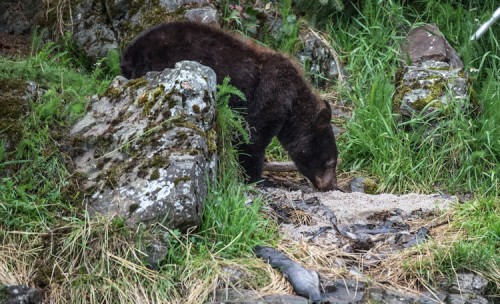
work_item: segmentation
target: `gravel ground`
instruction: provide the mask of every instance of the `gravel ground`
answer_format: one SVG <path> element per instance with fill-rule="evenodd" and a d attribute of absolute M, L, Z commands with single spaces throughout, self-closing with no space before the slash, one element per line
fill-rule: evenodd
<path fill-rule="evenodd" d="M 275 189 L 268 188 L 267 190 L 280 196 L 285 196 L 287 200 L 306 200 L 314 197 L 318 198 L 321 203 L 332 210 L 335 214 L 339 223 L 363 223 L 367 217 L 375 213 L 396 209 L 401 209 L 403 215 L 408 215 L 413 212 L 419 210 L 425 213 L 436 210 L 445 210 L 451 206 L 457 199 L 453 197 L 447 197 L 440 194 L 432 194 L 428 195 L 411 193 L 402 195 L 388 194 L 380 194 L 374 195 L 357 192 L 347 193 L 336 191 L 304 193 L 301 191 L 288 191 L 283 189 L 273 188 Z"/>

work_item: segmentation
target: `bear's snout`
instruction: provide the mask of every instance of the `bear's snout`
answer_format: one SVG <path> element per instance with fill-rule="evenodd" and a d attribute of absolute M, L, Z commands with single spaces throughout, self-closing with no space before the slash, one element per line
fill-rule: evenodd
<path fill-rule="evenodd" d="M 330 168 L 326 170 L 320 175 L 316 175 L 314 179 L 312 181 L 314 185 L 318 190 L 323 191 L 338 190 L 337 180 L 336 176 L 336 172 L 334 168 Z"/>

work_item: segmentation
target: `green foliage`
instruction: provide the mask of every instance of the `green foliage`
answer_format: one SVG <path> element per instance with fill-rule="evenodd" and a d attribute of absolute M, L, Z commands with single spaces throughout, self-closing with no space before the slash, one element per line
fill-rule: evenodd
<path fill-rule="evenodd" d="M 279 142 L 277 138 L 275 138 L 277 137 L 273 138 L 270 144 L 266 149 L 266 157 L 271 161 L 291 161 L 288 155 L 281 144 Z"/>
<path fill-rule="evenodd" d="M 335 0 L 295 0 L 294 2 L 296 11 L 300 12 L 300 13 L 305 15 L 309 22 L 314 26 L 323 26 L 330 20 L 334 18 L 335 14 L 339 12 L 344 10 L 345 6 L 345 2 L 349 2 L 351 1 Z"/>
<path fill-rule="evenodd" d="M 257 34 L 258 28 L 260 23 L 259 20 L 259 12 L 252 5 L 248 5 L 245 1 L 229 0 L 223 0 L 225 1 L 220 1 L 220 5 L 225 26 L 231 28 L 235 29 L 248 36 L 253 36 Z"/>
<path fill-rule="evenodd" d="M 455 221 L 464 234 L 445 240 L 438 236 L 436 242 L 425 243 L 423 252 L 406 261 L 410 270 L 417 275 L 422 282 L 433 282 L 438 274 L 449 275 L 464 269 L 480 272 L 498 285 L 498 242 L 500 217 L 498 206 L 500 163 L 500 126 L 498 122 L 500 110 L 500 47 L 498 41 L 498 28 L 489 30 L 479 41 L 470 42 L 470 37 L 483 21 L 487 20 L 496 8 L 494 1 L 470 2 L 421 0 L 407 3 L 403 6 L 397 1 L 365 1 L 358 6 L 356 15 L 342 15 L 328 25 L 329 32 L 345 53 L 346 70 L 350 74 L 351 92 L 339 87 L 342 98 L 351 100 L 354 106 L 352 118 L 346 126 L 347 131 L 338 139 L 343 171 L 364 172 L 378 177 L 381 191 L 398 192 L 433 192 L 437 191 L 474 193 L 479 199 L 458 206 Z M 399 46 L 410 28 L 427 22 L 436 24 L 460 55 L 471 80 L 472 88 L 471 100 L 466 100 L 466 110 L 453 103 L 441 115 L 421 113 L 408 121 L 402 121 L 398 113 L 393 110 L 394 77 L 400 64 Z"/>
<path fill-rule="evenodd" d="M 242 115 L 229 107 L 229 100 L 233 97 L 246 100 L 242 92 L 229 84 L 230 79 L 226 77 L 222 84 L 218 86 L 217 105 L 217 113 L 220 139 L 219 172 L 216 182 L 211 185 L 204 212 L 202 228 L 202 235 L 211 239 L 213 248 L 210 252 L 223 250 L 227 254 L 235 256 L 244 252 L 251 252 L 253 247 L 263 241 L 269 241 L 273 238 L 272 234 L 273 230 L 268 221 L 262 218 L 259 212 L 262 202 L 259 198 L 254 199 L 250 204 L 247 192 L 251 190 L 247 185 L 241 184 L 241 170 L 238 160 L 237 147 L 232 144 L 237 140 L 249 141 L 248 132 L 244 127 L 245 123 Z"/>
<path fill-rule="evenodd" d="M 296 52 L 300 43 L 299 32 L 300 25 L 298 17 L 293 13 L 292 8 L 292 0 L 282 0 L 279 6 L 282 23 L 280 29 L 277 36 L 273 42 L 273 47 L 283 52 L 292 54 Z"/>
<path fill-rule="evenodd" d="M 285 0 L 278 3 L 283 20 L 283 29 L 275 46 L 286 52 L 294 52 L 298 41 L 299 15 L 303 12 L 317 24 L 325 23 L 333 38 L 347 54 L 344 61 L 351 78 L 352 92 L 339 88 L 342 97 L 352 100 L 355 110 L 346 132 L 339 140 L 343 171 L 364 171 L 381 179 L 381 190 L 398 192 L 447 190 L 452 191 L 471 191 L 481 197 L 458 207 L 456 224 L 467 233 L 448 247 L 433 249 L 432 260 L 420 260 L 412 265 L 414 271 L 431 280 L 436 272 L 449 273 L 461 269 L 471 269 L 491 276 L 498 267 L 499 206 L 498 202 L 499 184 L 500 66 L 498 28 L 492 28 L 479 42 L 469 42 L 470 35 L 496 8 L 494 1 L 419 1 L 364 1 L 359 5 L 346 5 L 342 15 L 342 1 L 295 1 L 298 11 L 292 11 L 292 1 Z M 255 245 L 273 245 L 276 240 L 276 228 L 260 214 L 262 199 L 251 194 L 252 189 L 242 183 L 235 141 L 249 141 L 243 117 L 228 106 L 231 98 L 246 98 L 225 79 L 218 91 L 219 161 L 217 181 L 211 183 L 201 226 L 197 232 L 184 234 L 159 225 L 153 229 L 139 228 L 131 233 L 124 219 L 91 218 L 68 198 L 69 174 L 59 142 L 73 122 L 84 114 L 89 96 L 103 93 L 112 78 L 119 73 L 119 52 L 110 52 L 107 57 L 92 65 L 78 50 L 67 35 L 61 44 L 47 43 L 42 46 L 40 36 L 34 36 L 32 57 L 15 61 L 0 57 L 0 77 L 36 81 L 44 91 L 37 101 L 29 105 L 29 114 L 22 120 L 22 136 L 15 150 L 8 149 L 6 138 L 0 138 L 0 237 L 2 241 L 0 261 L 10 269 L 21 270 L 30 265 L 48 265 L 37 269 L 35 280 L 51 282 L 50 298 L 58 301 L 77 302 L 110 302 L 123 301 L 153 303 L 160 301 L 177 302 L 188 299 L 192 303 L 204 301 L 222 275 L 221 268 L 232 263 L 258 278 L 253 286 L 265 283 L 256 267 L 252 252 Z M 392 109 L 393 77 L 399 64 L 399 45 L 403 38 L 400 34 L 422 22 L 435 22 L 461 55 L 471 78 L 474 94 L 469 104 L 480 107 L 474 116 L 456 107 L 447 108 L 450 119 L 436 119 L 423 114 L 403 123 Z M 252 33 L 259 14 L 249 8 L 232 6 L 228 21 L 247 33 Z M 158 272 L 147 269 L 145 253 L 155 237 L 167 243 L 167 255 Z M 277 159 L 285 158 L 276 139 L 268 150 Z M 319 4 L 322 8 L 315 17 L 312 13 Z M 326 23 L 335 14 L 335 22 Z M 225 1 L 236 5 L 240 1 Z"/>
<path fill-rule="evenodd" d="M 469 11 L 455 5 L 432 1 L 419 1 L 419 5 L 426 3 L 424 11 L 417 8 L 404 10 L 401 4 L 391 1 L 380 3 L 376 1 L 365 1 L 359 8 L 359 17 L 342 19 L 329 25 L 331 34 L 348 55 L 346 68 L 351 75 L 353 90 L 349 92 L 342 91 L 343 97 L 352 100 L 355 107 L 353 118 L 347 125 L 347 131 L 339 140 L 343 170 L 351 171 L 367 171 L 380 177 L 382 191 L 406 192 L 410 191 L 431 192 L 437 189 L 451 191 L 471 191 L 498 195 L 500 146 L 499 131 L 495 109 L 499 109 L 499 73 L 493 73 L 500 65 L 498 54 L 500 49 L 492 33 L 484 37 L 485 42 L 469 43 L 472 28 L 476 28 L 474 21 L 478 14 L 489 15 L 491 11 Z M 471 69 L 475 71 L 473 87 L 481 107 L 480 113 L 474 116 L 458 107 L 451 106 L 447 111 L 447 119 L 437 119 L 423 113 L 408 122 L 402 122 L 392 108 L 392 95 L 395 89 L 391 78 L 399 65 L 399 46 L 403 38 L 400 33 L 414 22 L 431 21 L 436 23 L 446 36 L 460 43 L 458 47 L 464 55 L 464 62 L 467 70 Z M 486 52 L 484 46 L 491 49 Z"/>
<path fill-rule="evenodd" d="M 226 77 L 222 84 L 218 86 L 217 103 L 217 121 L 219 129 L 219 151 L 218 174 L 217 179 L 210 183 L 208 195 L 204 207 L 202 224 L 198 233 L 182 235 L 177 231 L 168 230 L 164 234 L 163 240 L 169 245 L 167 255 L 163 262 L 162 271 L 178 278 L 182 281 L 200 280 L 200 284 L 210 284 L 220 267 L 218 260 L 229 264 L 237 258 L 239 267 L 245 267 L 251 274 L 254 270 L 253 249 L 256 245 L 271 244 L 275 242 L 276 236 L 276 228 L 260 212 L 263 201 L 256 196 L 250 201 L 249 193 L 251 188 L 241 182 L 242 178 L 241 170 L 238 162 L 237 147 L 233 146 L 233 142 L 240 140 L 248 142 L 248 131 L 243 127 L 244 120 L 240 113 L 229 107 L 229 102 L 232 97 L 246 100 L 241 91 L 229 84 L 230 79 Z M 207 290 L 203 290 L 204 295 L 208 295 Z"/>
<path fill-rule="evenodd" d="M 500 257 L 498 253 L 498 246 L 500 239 L 500 206 L 496 198 L 489 197 L 476 199 L 468 203 L 457 206 L 452 224 L 454 235 L 438 236 L 436 240 L 422 246 L 424 252 L 432 251 L 432 255 L 424 254 L 416 259 L 406 261 L 406 267 L 414 272 L 426 282 L 435 282 L 435 278 L 444 275 L 452 278 L 457 272 L 466 271 L 472 271 L 482 273 L 490 282 L 492 291 L 488 294 L 498 294 L 500 286 L 500 279 L 497 272 L 500 266 Z"/>
<path fill-rule="evenodd" d="M 237 141 L 249 143 L 249 134 L 246 128 L 245 129 L 246 124 L 241 112 L 237 109 L 233 109 L 229 107 L 230 98 L 236 98 L 246 102 L 246 98 L 240 90 L 229 84 L 230 78 L 226 77 L 222 84 L 218 85 L 217 100 L 217 121 L 219 137 L 218 140 L 218 151 L 220 155 L 224 160 L 219 163 L 218 171 L 220 176 L 228 173 L 238 176 L 240 171 L 239 164 L 237 157 Z"/>
<path fill-rule="evenodd" d="M 13 256 L 0 249 L 0 261 L 17 270 L 26 259 L 48 266 L 37 269 L 36 283 L 51 281 L 53 289 L 48 295 L 51 299 L 63 300 L 73 303 L 113 302 L 129 299 L 146 303 L 156 303 L 158 299 L 171 302 L 184 297 L 184 287 L 194 291 L 199 287 L 193 277 L 205 284 L 215 282 L 214 278 L 220 270 L 219 259 L 237 259 L 252 273 L 254 265 L 252 250 L 256 244 L 268 244 L 274 241 L 275 229 L 260 213 L 262 201 L 257 197 L 249 204 L 248 193 L 252 189 L 242 183 L 236 148 L 231 144 L 239 140 L 248 142 L 249 138 L 241 115 L 229 107 L 230 98 L 245 100 L 245 96 L 225 79 L 219 87 L 217 105 L 220 146 L 219 178 L 211 184 L 204 212 L 202 226 L 197 234 L 182 234 L 160 225 L 152 228 L 139 227 L 133 234 L 122 218 L 109 219 L 92 217 L 76 206 L 68 195 L 79 195 L 68 191 L 70 176 L 59 144 L 73 122 L 85 112 L 88 96 L 104 92 L 119 67 L 118 53 L 111 53 L 96 64 L 90 72 L 76 68 L 70 53 L 58 53 L 60 46 L 48 43 L 29 58 L 17 61 L 0 58 L 0 77 L 36 80 L 45 90 L 38 100 L 30 105 L 30 114 L 23 119 L 22 139 L 12 153 L 7 151 L 5 138 L 0 139 L 0 226 L 2 231 L 29 231 L 39 239 L 27 241 L 2 234 L 3 245 L 15 247 L 20 256 Z M 159 271 L 152 271 L 147 268 L 145 253 L 152 239 L 160 239 L 167 244 L 167 254 Z M 213 286 L 208 286 L 204 290 L 192 295 L 191 304 L 206 298 Z M 51 230 L 50 242 L 41 239 Z"/>
<path fill-rule="evenodd" d="M 42 229 L 56 222 L 61 215 L 72 212 L 73 207 L 66 200 L 64 192 L 69 185 L 69 174 L 57 140 L 67 135 L 68 129 L 75 120 L 84 114 L 89 96 L 98 93 L 103 93 L 116 71 L 117 55 L 110 54 L 110 57 L 104 59 L 90 72 L 75 68 L 76 62 L 69 51 L 57 52 L 63 47 L 50 42 L 39 48 L 36 35 L 35 37 L 33 54 L 28 58 L 16 61 L 0 57 L 0 78 L 35 81 L 43 91 L 40 97 L 29 105 L 29 114 L 22 121 L 21 139 L 13 152 L 6 152 L 4 133 L 10 132 L 7 128 L 0 130 L 2 137 L 0 164 L 0 173 L 0 216 L 3 220 L 3 228 L 9 229 L 32 230 Z M 102 66 L 110 67 L 106 71 Z"/>

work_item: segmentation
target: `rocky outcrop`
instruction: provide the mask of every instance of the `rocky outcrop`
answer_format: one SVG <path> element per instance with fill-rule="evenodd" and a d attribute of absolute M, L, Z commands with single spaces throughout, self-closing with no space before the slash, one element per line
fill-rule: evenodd
<path fill-rule="evenodd" d="M 17 34 L 25 34 L 30 32 L 33 25 L 33 20 L 36 14 L 40 12 L 44 5 L 42 0 L 17 0 L 13 1 L 0 1 L 0 33 Z"/>
<path fill-rule="evenodd" d="M 419 113 L 424 110 L 425 115 L 439 109 L 444 109 L 450 105 L 454 104 L 465 109 L 465 101 L 468 97 L 468 78 L 463 70 L 463 65 L 457 53 L 450 45 L 436 26 L 432 25 L 425 25 L 411 31 L 402 47 L 402 61 L 406 64 L 402 69 L 401 75 L 397 80 L 397 89 L 394 97 L 395 109 L 405 117 L 413 117 L 415 113 Z"/>
<path fill-rule="evenodd" d="M 311 28 L 307 28 L 300 31 L 299 35 L 302 42 L 302 46 L 298 52 L 297 57 L 301 63 L 305 66 L 313 82 L 319 86 L 326 86 L 326 85 L 337 81 L 341 84 L 345 79 L 344 72 L 338 55 L 330 45 L 329 41 Z"/>
<path fill-rule="evenodd" d="M 150 72 L 145 77 L 130 81 L 120 76 L 114 79 L 104 96 L 93 98 L 87 115 L 73 126 L 71 136 L 75 150 L 73 154 L 77 173 L 85 177 L 82 181 L 82 189 L 89 194 L 87 201 L 90 210 L 109 216 L 122 216 L 130 226 L 160 222 L 172 228 L 177 228 L 183 231 L 194 226 L 199 226 L 207 190 L 207 181 L 214 178 L 216 167 L 215 98 L 216 81 L 214 70 L 193 62 L 185 61 L 176 64 L 175 69 L 167 69 L 161 72 Z"/>
<path fill-rule="evenodd" d="M 51 16 L 50 20 L 68 19 L 72 22 L 59 22 L 58 28 L 51 31 L 58 32 L 71 31 L 74 42 L 93 60 L 104 57 L 112 49 L 123 48 L 142 31 L 152 26 L 165 22 L 183 19 L 207 23 L 218 26 L 218 13 L 208 0 L 156 0 L 134 1 L 128 0 L 106 1 L 92 0 L 94 1 L 79 1 L 75 3 L 71 3 L 71 7 L 66 7 L 64 16 Z M 49 2 L 47 9 L 48 15 L 61 14 L 52 7 L 55 3 Z"/>

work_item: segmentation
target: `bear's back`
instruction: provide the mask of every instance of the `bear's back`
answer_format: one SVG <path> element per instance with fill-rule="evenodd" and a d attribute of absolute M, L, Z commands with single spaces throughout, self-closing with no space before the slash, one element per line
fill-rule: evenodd
<path fill-rule="evenodd" d="M 187 60 L 196 61 L 213 69 L 217 76 L 217 82 L 221 83 L 225 76 L 229 76 L 232 83 L 248 96 L 257 84 L 259 75 L 259 68 L 263 63 L 273 52 L 268 49 L 233 36 L 215 28 L 203 24 L 188 22 L 171 22 L 154 27 L 139 35 L 125 50 L 122 61 L 122 74 L 128 78 L 135 78 L 143 76 L 147 71 L 160 71 L 166 68 L 172 68 L 176 62 Z"/>

